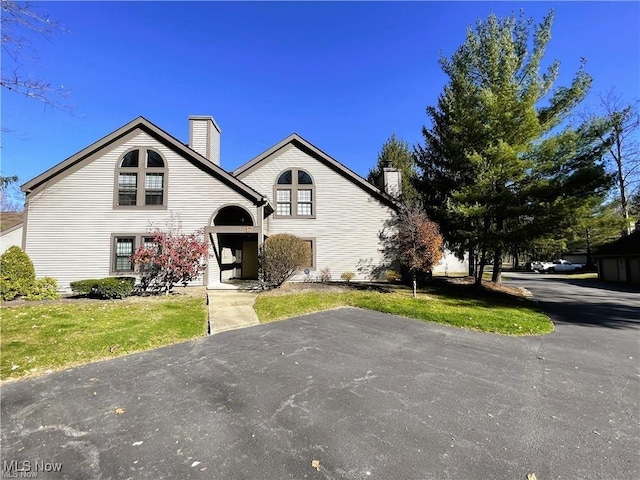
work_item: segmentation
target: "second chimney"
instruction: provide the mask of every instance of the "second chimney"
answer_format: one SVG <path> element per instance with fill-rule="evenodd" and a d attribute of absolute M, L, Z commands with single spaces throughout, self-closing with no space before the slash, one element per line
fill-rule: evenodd
<path fill-rule="evenodd" d="M 401 172 L 397 168 L 385 167 L 383 168 L 382 185 L 382 190 L 390 196 L 397 199 L 401 196 Z"/>
<path fill-rule="evenodd" d="M 220 137 L 221 131 L 214 119 L 210 116 L 189 116 L 189 147 L 198 153 L 211 161 L 220 167 Z"/>

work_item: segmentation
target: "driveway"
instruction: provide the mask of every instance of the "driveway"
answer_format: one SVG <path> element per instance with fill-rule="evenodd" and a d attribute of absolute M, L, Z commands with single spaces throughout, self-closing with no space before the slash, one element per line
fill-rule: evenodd
<path fill-rule="evenodd" d="M 638 326 L 637 296 L 622 296 L 620 303 L 610 291 L 601 291 L 613 315 L 600 312 L 600 301 L 589 301 L 595 291 L 572 283 L 532 277 L 523 284 L 547 299 L 559 324 L 550 336 L 517 338 L 465 331 L 357 309 L 342 309 L 216 335 L 203 339 L 2 386 L 2 455 L 5 471 L 13 465 L 61 463 L 61 472 L 40 472 L 37 478 L 102 479 L 341 479 L 526 479 L 531 472 L 539 479 L 635 479 L 640 476 Z M 560 286 L 568 288 L 575 314 L 553 303 L 561 297 Z"/>

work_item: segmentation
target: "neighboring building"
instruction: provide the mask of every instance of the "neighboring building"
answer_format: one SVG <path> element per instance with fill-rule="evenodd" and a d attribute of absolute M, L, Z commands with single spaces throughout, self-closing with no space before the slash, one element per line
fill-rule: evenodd
<path fill-rule="evenodd" d="M 640 284 L 640 230 L 635 230 L 634 232 L 615 241 L 604 245 L 598 249 L 594 255 L 598 266 L 598 275 L 601 280 L 619 282 L 626 282 L 634 284 Z"/>
<path fill-rule="evenodd" d="M 0 254 L 4 253 L 9 248 L 12 246 L 22 247 L 23 235 L 23 212 L 0 212 Z"/>
<path fill-rule="evenodd" d="M 33 261 L 38 277 L 49 276 L 56 278 L 61 289 L 68 290 L 70 282 L 82 279 L 136 274 L 128 256 L 145 241 L 152 226 L 161 227 L 178 214 L 185 234 L 202 228 L 210 244 L 210 258 L 202 283 L 211 288 L 221 288 L 231 278 L 256 279 L 258 248 L 268 236 L 278 233 L 292 233 L 308 241 L 312 251 L 310 265 L 295 280 L 314 279 L 327 267 L 336 281 L 344 271 L 355 272 L 356 280 L 385 279 L 386 273 L 379 235 L 394 216 L 398 207 L 392 196 L 381 191 L 298 135 L 291 135 L 233 172 L 228 172 L 220 167 L 220 129 L 212 117 L 193 116 L 189 118 L 190 137 L 188 146 L 144 118 L 139 117 L 24 184 L 22 189 L 26 196 L 23 247 Z M 389 186 L 399 184 L 392 170 L 386 173 Z"/>

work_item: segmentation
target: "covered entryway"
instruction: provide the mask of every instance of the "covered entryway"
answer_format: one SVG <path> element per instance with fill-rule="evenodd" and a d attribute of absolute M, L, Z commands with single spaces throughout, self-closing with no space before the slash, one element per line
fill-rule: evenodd
<path fill-rule="evenodd" d="M 212 215 L 212 225 L 205 230 L 210 239 L 215 259 L 215 266 L 210 258 L 209 279 L 209 286 L 213 288 L 217 284 L 224 284 L 232 280 L 256 280 L 258 276 L 258 250 L 262 242 L 262 221 L 255 222 L 254 218 L 248 210 L 238 205 L 229 205 L 221 208 Z"/>

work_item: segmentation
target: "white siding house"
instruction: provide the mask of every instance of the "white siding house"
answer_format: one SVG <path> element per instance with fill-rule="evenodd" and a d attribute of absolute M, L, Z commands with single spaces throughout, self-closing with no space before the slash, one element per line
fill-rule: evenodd
<path fill-rule="evenodd" d="M 339 280 L 342 273 L 348 271 L 356 274 L 355 280 L 372 280 L 372 269 L 382 266 L 384 261 L 381 251 L 380 234 L 394 214 L 394 203 L 374 187 L 298 136 L 292 135 L 271 149 L 233 172 L 238 178 L 264 193 L 276 210 L 267 220 L 266 234 L 290 233 L 312 242 L 314 261 L 307 275 L 303 273 L 293 279 L 315 278 L 322 269 L 329 269 L 332 279 Z M 279 176 L 288 171 L 308 173 L 311 183 L 297 186 L 297 190 L 311 191 L 307 215 L 297 215 L 296 210 L 290 215 L 279 215 L 276 190 L 289 191 L 289 184 L 277 184 Z"/>
<path fill-rule="evenodd" d="M 220 129 L 211 116 L 193 116 L 189 118 L 190 131 L 188 147 L 141 116 L 21 186 L 26 195 L 23 246 L 33 261 L 37 275 L 56 277 L 61 289 L 68 290 L 71 281 L 115 275 L 136 275 L 127 255 L 143 242 L 152 227 L 162 227 L 178 217 L 185 233 L 201 229 L 211 246 L 207 271 L 197 283 L 220 289 L 232 278 L 255 278 L 257 274 L 257 251 L 268 236 L 279 233 L 292 233 L 308 241 L 313 253 L 311 264 L 296 279 L 315 279 L 323 269 L 330 271 L 332 279 L 338 280 L 343 272 L 354 272 L 357 280 L 384 279 L 388 267 L 382 253 L 381 235 L 386 232 L 399 207 L 392 196 L 398 193 L 401 178 L 395 169 L 385 169 L 386 194 L 298 135 L 293 134 L 231 173 L 220 168 Z"/>

